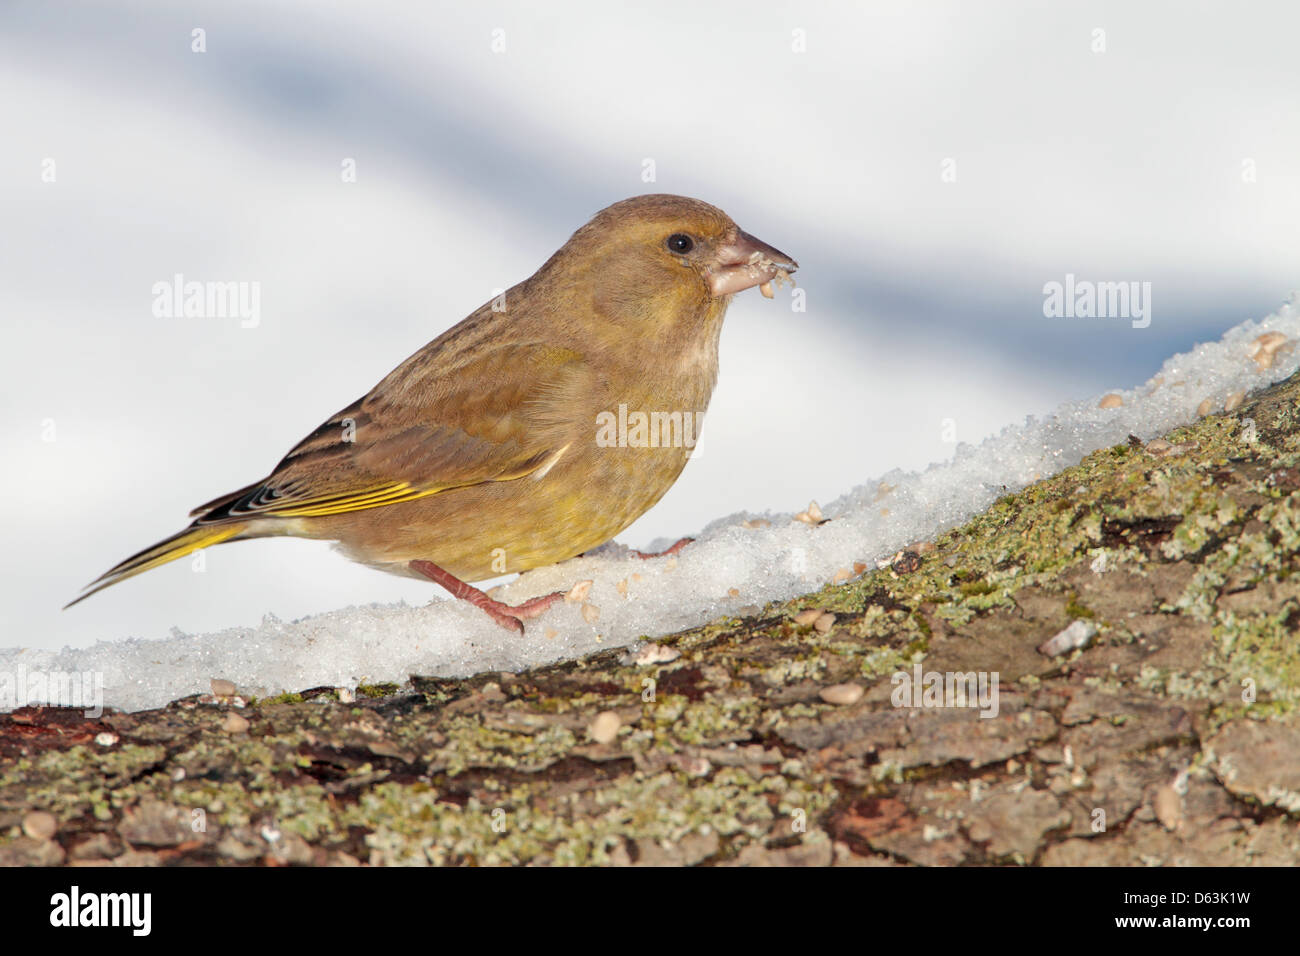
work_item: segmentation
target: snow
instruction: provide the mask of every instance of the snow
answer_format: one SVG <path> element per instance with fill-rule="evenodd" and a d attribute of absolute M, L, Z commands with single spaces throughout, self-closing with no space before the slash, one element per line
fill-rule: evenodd
<path fill-rule="evenodd" d="M 1171 357 L 1148 383 L 1121 391 L 1122 407 L 1099 409 L 1099 397 L 1061 405 L 1053 415 L 1007 428 L 976 446 L 959 445 L 952 459 L 915 473 L 896 470 L 864 483 L 821 508 L 828 522 L 815 527 L 788 514 L 735 514 L 713 521 L 677 556 L 642 561 L 615 543 L 573 561 L 527 573 L 506 585 L 499 596 L 512 603 L 589 580 L 593 583 L 583 602 L 562 602 L 528 624 L 524 637 L 502 629 L 474 607 L 438 596 L 425 606 L 375 605 L 345 608 L 287 623 L 268 616 L 259 626 L 152 640 L 102 641 L 92 647 L 59 651 L 0 649 L 0 707 L 50 702 L 57 675 L 83 675 L 87 687 L 103 686 L 103 705 L 136 711 L 191 694 L 208 692 L 211 678 L 233 680 L 240 692 L 261 696 L 319 686 L 355 687 L 360 682 L 404 681 L 410 674 L 460 676 L 487 671 L 518 670 L 664 635 L 731 613 L 817 589 L 856 562 L 873 563 L 973 516 L 1000 496 L 1071 466 L 1096 449 L 1124 442 L 1130 433 L 1146 440 L 1196 419 L 1198 405 L 1209 398 L 1217 412 L 1231 393 L 1256 390 L 1291 375 L 1300 363 L 1300 295 L 1263 320 L 1243 322 L 1215 341 Z M 1271 367 L 1261 370 L 1252 358 L 1252 343 L 1266 331 L 1287 336 Z M 847 440 L 869 440 L 873 408 L 842 409 Z M 815 469 L 817 448 L 798 449 Z"/>

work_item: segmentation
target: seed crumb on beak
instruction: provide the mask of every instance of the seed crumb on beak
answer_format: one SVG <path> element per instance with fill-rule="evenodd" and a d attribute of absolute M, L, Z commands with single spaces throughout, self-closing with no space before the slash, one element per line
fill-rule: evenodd
<path fill-rule="evenodd" d="M 798 263 L 783 253 L 738 229 L 736 235 L 718 248 L 718 256 L 709 271 L 709 285 L 714 296 L 731 295 L 756 286 L 766 298 L 774 298 L 774 289 L 783 287 L 786 282 L 793 284 L 790 273 L 798 268 Z"/>
<path fill-rule="evenodd" d="M 747 265 L 758 275 L 765 273 L 771 273 L 771 277 L 761 283 L 759 289 L 763 296 L 770 299 L 774 297 L 773 282 L 778 287 L 782 287 L 787 280 L 792 286 L 795 284 L 788 271 L 761 251 L 755 251 L 750 255 Z"/>

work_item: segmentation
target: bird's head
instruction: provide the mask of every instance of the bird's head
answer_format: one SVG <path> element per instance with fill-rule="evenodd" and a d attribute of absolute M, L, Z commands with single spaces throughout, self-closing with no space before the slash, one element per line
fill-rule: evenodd
<path fill-rule="evenodd" d="M 624 319 L 682 317 L 707 312 L 720 314 L 732 294 L 757 286 L 770 297 L 772 281 L 782 282 L 799 266 L 792 258 L 745 232 L 724 211 L 702 201 L 674 195 L 654 194 L 631 198 L 606 207 L 578 231 L 545 268 L 567 273 L 568 280 L 590 291 L 597 311 Z"/>

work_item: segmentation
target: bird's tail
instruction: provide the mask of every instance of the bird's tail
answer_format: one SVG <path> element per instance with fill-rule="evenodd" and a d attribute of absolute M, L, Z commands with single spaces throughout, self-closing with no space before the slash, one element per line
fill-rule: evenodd
<path fill-rule="evenodd" d="M 65 610 L 103 589 L 131 577 L 189 554 L 196 550 L 234 538 L 246 531 L 248 526 L 243 523 L 224 523 L 214 525 L 192 526 L 123 561 L 86 586 L 88 590 L 65 606 Z"/>

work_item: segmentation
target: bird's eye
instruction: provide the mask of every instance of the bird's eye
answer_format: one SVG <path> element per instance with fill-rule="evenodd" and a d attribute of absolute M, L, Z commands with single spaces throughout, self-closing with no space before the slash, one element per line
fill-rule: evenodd
<path fill-rule="evenodd" d="M 694 246 L 694 241 L 689 235 L 677 233 L 672 235 L 667 239 L 666 244 L 669 250 L 676 254 L 685 254 L 690 252 Z"/>

